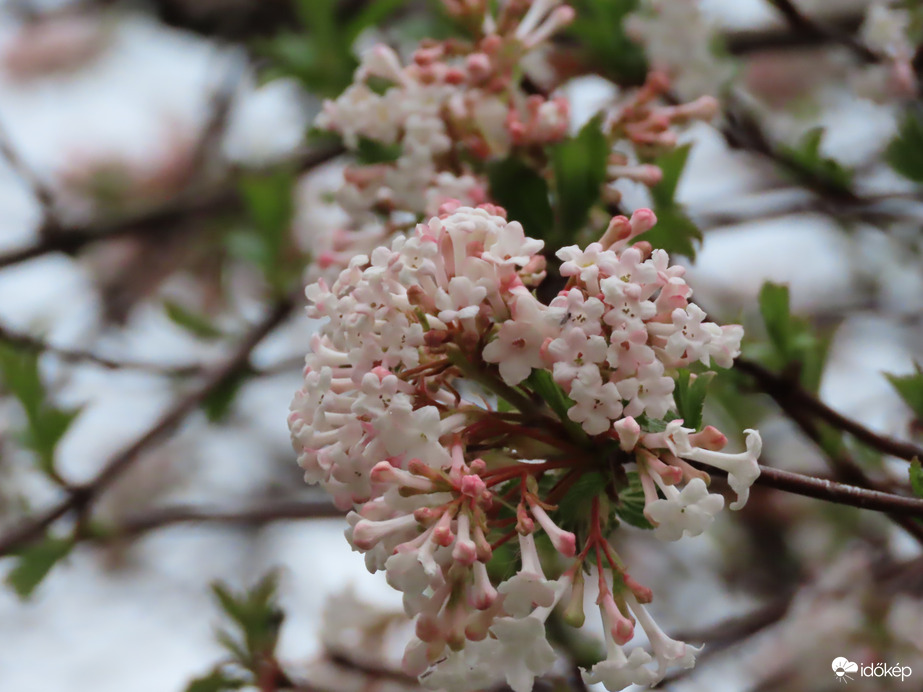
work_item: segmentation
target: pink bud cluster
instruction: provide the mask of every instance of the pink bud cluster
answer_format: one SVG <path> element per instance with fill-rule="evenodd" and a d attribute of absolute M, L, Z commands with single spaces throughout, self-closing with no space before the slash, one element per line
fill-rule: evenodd
<path fill-rule="evenodd" d="M 649 209 L 614 219 L 599 243 L 558 251 L 568 285 L 546 306 L 529 289 L 544 279 L 543 242 L 530 238 L 496 206 L 465 207 L 447 203 L 440 214 L 368 255 L 355 257 L 331 286 L 322 279 L 307 288 L 310 317 L 325 319 L 306 360 L 304 388 L 296 394 L 288 422 L 307 482 L 322 483 L 340 507 L 351 508 L 347 538 L 373 571 L 384 570 L 389 583 L 403 593 L 405 609 L 415 619 L 416 637 L 405 653 L 405 668 L 431 687 L 459 691 L 486 686 L 504 678 L 516 692 L 524 692 L 556 662 L 544 625 L 552 610 L 564 599 L 570 623 L 583 623 L 583 570 L 595 569 L 599 578 L 599 609 L 608 633 L 608 657 L 586 674 L 614 691 L 633 681 L 660 680 L 671 665 L 692 665 L 694 650 L 663 635 L 645 609 L 651 592 L 632 581 L 607 541 L 598 497 L 582 546 L 556 504 L 580 474 L 600 468 L 599 449 L 611 448 L 626 471 L 638 473 L 645 495 L 645 513 L 665 541 L 703 532 L 724 501 L 705 489 L 708 476 L 691 462 L 725 470 L 742 504 L 758 471 L 759 435 L 749 430 L 746 453 L 721 454 L 726 438 L 710 426 L 698 433 L 675 420 L 653 427 L 674 408 L 672 372 L 696 361 L 728 366 L 739 349 L 741 327 L 718 327 L 688 301 L 691 291 L 665 253 L 633 239 L 656 223 Z M 540 397 L 535 378 L 542 374 L 567 400 L 566 416 L 553 412 Z M 488 569 L 497 549 L 512 541 L 519 567 L 499 576 Z M 653 647 L 624 652 L 638 622 Z"/>

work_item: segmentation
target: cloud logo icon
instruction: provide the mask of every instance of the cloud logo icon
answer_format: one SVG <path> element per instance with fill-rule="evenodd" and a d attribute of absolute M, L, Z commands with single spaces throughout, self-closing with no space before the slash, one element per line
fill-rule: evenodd
<path fill-rule="evenodd" d="M 832 661 L 832 669 L 837 677 L 838 681 L 841 681 L 845 683 L 853 679 L 848 673 L 854 673 L 858 672 L 859 667 L 857 663 L 850 661 L 844 657 L 838 657 Z"/>

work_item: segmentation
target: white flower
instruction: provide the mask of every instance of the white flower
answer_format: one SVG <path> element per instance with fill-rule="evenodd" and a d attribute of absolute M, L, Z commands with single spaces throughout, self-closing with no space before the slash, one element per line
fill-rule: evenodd
<path fill-rule="evenodd" d="M 634 648 L 627 657 L 622 647 L 616 644 L 610 638 L 607 657 L 593 666 L 591 670 L 582 674 L 584 681 L 588 684 L 601 684 L 611 692 L 616 692 L 630 685 L 650 685 L 657 681 L 659 676 L 652 670 L 646 667 L 653 659 L 649 653 L 640 648 Z"/>
<path fill-rule="evenodd" d="M 598 435 L 609 429 L 613 421 L 617 419 L 622 411 L 621 397 L 618 389 L 613 382 L 602 383 L 598 382 L 585 383 L 582 379 L 578 378 L 573 380 L 569 394 L 576 404 L 567 411 L 568 418 L 581 424 L 584 430 L 591 435 Z"/>
<path fill-rule="evenodd" d="M 673 378 L 664 376 L 664 365 L 657 361 L 639 367 L 638 375 L 618 382 L 618 388 L 623 398 L 629 401 L 624 410 L 626 415 L 637 416 L 644 413 L 653 418 L 662 418 L 674 404 L 672 395 L 675 385 Z"/>
<path fill-rule="evenodd" d="M 720 495 L 708 493 L 705 483 L 701 478 L 693 478 L 680 492 L 674 486 L 660 485 L 667 499 L 658 499 L 648 504 L 643 512 L 656 527 L 653 534 L 662 541 L 678 541 L 684 534 L 691 537 L 700 535 L 712 524 L 714 517 L 724 506 L 724 498 Z"/>
<path fill-rule="evenodd" d="M 496 637 L 496 641 L 485 640 L 479 643 L 481 648 L 487 648 L 489 652 L 489 659 L 495 670 L 501 671 L 514 692 L 531 692 L 535 677 L 545 674 L 555 663 L 557 657 L 546 636 L 544 620 L 546 616 L 533 614 L 523 618 L 498 618 L 489 631 Z"/>
<path fill-rule="evenodd" d="M 676 447 L 676 454 L 682 458 L 704 463 L 727 472 L 729 485 L 737 494 L 737 500 L 729 505 L 732 510 L 740 510 L 746 503 L 749 496 L 749 488 L 761 474 L 758 460 L 762 444 L 760 435 L 756 430 L 746 429 L 746 451 L 736 454 L 730 454 L 693 447 L 690 442 L 687 429 L 679 428 L 672 437 Z"/>

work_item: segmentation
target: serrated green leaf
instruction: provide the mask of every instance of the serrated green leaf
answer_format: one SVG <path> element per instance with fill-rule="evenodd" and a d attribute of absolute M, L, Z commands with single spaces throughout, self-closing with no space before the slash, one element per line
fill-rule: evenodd
<path fill-rule="evenodd" d="M 918 183 L 923 183 L 923 112 L 918 108 L 913 108 L 906 113 L 901 121 L 898 132 L 887 148 L 885 154 L 885 159 L 895 171 L 906 178 Z"/>
<path fill-rule="evenodd" d="M 903 400 L 914 413 L 917 418 L 923 420 L 923 371 L 919 364 L 915 364 L 915 373 L 908 375 L 900 375 L 885 374 L 888 380 Z"/>
<path fill-rule="evenodd" d="M 225 336 L 224 332 L 219 328 L 206 316 L 190 309 L 172 300 L 165 300 L 164 309 L 167 316 L 172 322 L 199 338 L 205 340 L 216 340 Z"/>
<path fill-rule="evenodd" d="M 636 471 L 628 472 L 628 485 L 619 492 L 618 498 L 619 502 L 615 509 L 616 515 L 625 522 L 638 528 L 647 529 L 654 529 L 653 525 L 647 520 L 643 513 L 645 502 L 644 494 L 639 475 Z"/>
<path fill-rule="evenodd" d="M 43 539 L 18 551 L 16 564 L 8 574 L 6 578 L 7 584 L 12 587 L 21 599 L 28 599 L 38 586 L 56 564 L 70 553 L 75 544 L 74 538 L 57 538 L 46 535 Z"/>
<path fill-rule="evenodd" d="M 575 137 L 564 140 L 552 148 L 551 157 L 555 183 L 557 216 L 560 236 L 563 244 L 586 224 L 591 208 L 599 202 L 603 185 L 607 177 L 606 166 L 610 146 L 601 128 L 601 115 L 590 120 Z"/>
<path fill-rule="evenodd" d="M 578 480 L 571 485 L 567 492 L 558 502 L 557 516 L 563 529 L 577 532 L 589 518 L 593 499 L 605 495 L 607 480 L 601 473 L 595 472 L 581 474 Z"/>
<path fill-rule="evenodd" d="M 700 374 L 693 379 L 689 370 L 681 369 L 676 378 L 676 387 L 674 391 L 674 398 L 679 416 L 684 422 L 684 427 L 692 428 L 698 431 L 702 426 L 702 419 L 705 401 L 709 384 L 716 373 L 708 372 Z"/>
<path fill-rule="evenodd" d="M 509 219 L 521 222 L 527 236 L 543 239 L 548 237 L 553 227 L 553 214 L 550 203 L 547 182 L 537 172 L 515 156 L 492 163 L 488 166 L 488 176 L 491 198 L 506 209 Z"/>
<path fill-rule="evenodd" d="M 911 462 L 909 468 L 909 478 L 911 487 L 915 495 L 920 498 L 923 498 L 923 466 L 918 458 L 914 458 Z"/>

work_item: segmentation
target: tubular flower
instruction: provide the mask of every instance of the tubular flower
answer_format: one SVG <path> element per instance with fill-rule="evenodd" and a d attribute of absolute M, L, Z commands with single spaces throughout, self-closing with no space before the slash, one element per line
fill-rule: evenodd
<path fill-rule="evenodd" d="M 583 624 L 583 573 L 595 571 L 599 581 L 598 605 L 607 635 L 607 658 L 587 672 L 587 682 L 602 682 L 609 690 L 659 681 L 672 666 L 693 666 L 695 649 L 666 636 L 645 608 L 653 595 L 632 579 L 606 538 L 619 514 L 606 497 L 620 481 L 589 483 L 619 465 L 643 495 L 644 514 L 664 541 L 704 532 L 723 505 L 723 498 L 706 491 L 707 475 L 688 461 L 726 471 L 741 506 L 758 472 L 759 435 L 749 430 L 745 453 L 722 454 L 727 438 L 712 427 L 696 432 L 675 416 L 674 374 L 693 363 L 728 362 L 739 352 L 741 329 L 714 326 L 689 299 L 691 291 L 664 252 L 631 241 L 657 221 L 648 209 L 614 219 L 599 244 L 558 252 L 567 286 L 546 305 L 529 290 L 543 275 L 542 242 L 530 238 L 496 206 L 466 207 L 450 201 L 432 219 L 351 261 L 330 286 L 322 279 L 307 288 L 309 317 L 324 320 L 306 360 L 304 388 L 295 395 L 288 424 L 307 482 L 321 483 L 348 514 L 347 540 L 400 592 L 417 633 L 404 655 L 404 667 L 429 687 L 461 691 L 505 679 L 516 692 L 526 692 L 556 661 L 546 633 L 546 618 L 562 603 L 568 623 Z M 622 649 L 632 641 L 636 621 L 643 627 L 652 648 Z"/>

